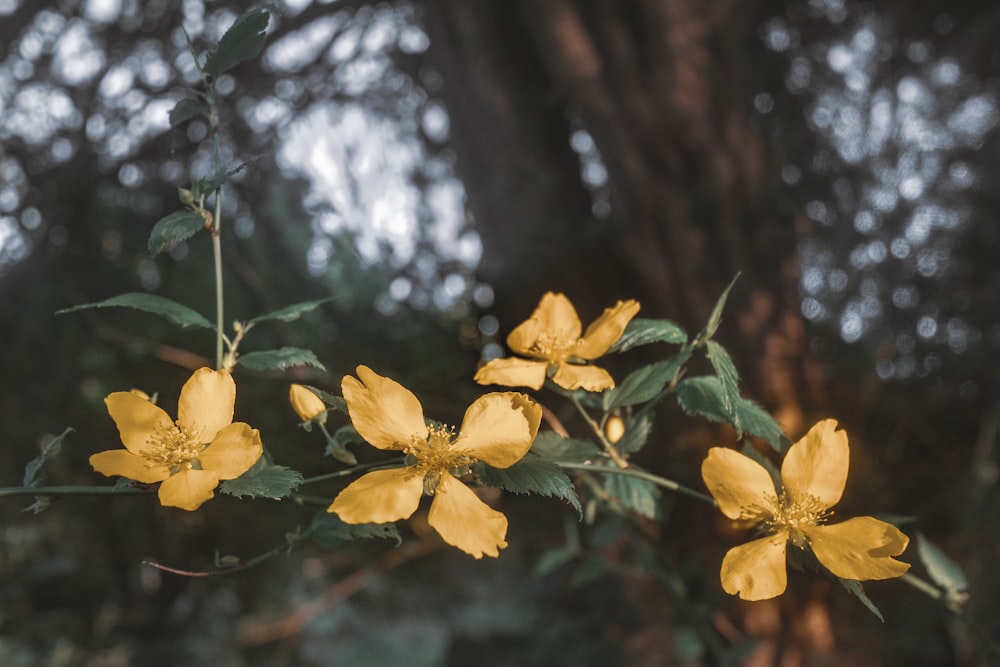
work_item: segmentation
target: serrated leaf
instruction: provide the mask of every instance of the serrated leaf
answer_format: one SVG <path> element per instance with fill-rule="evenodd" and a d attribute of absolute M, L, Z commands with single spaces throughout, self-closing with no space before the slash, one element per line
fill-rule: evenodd
<path fill-rule="evenodd" d="M 253 352 L 240 355 L 237 359 L 238 364 L 255 371 L 281 370 L 296 366 L 311 366 L 322 370 L 326 368 L 321 364 L 312 351 L 300 348 L 290 347 L 284 347 L 278 349 Z"/>
<path fill-rule="evenodd" d="M 375 524 L 371 523 L 363 524 L 346 524 L 335 513 L 319 512 L 302 535 L 324 548 L 335 548 L 345 543 L 360 539 L 390 539 L 395 540 L 397 546 L 402 544 L 402 537 L 394 523 Z"/>
<path fill-rule="evenodd" d="M 498 486 L 516 494 L 532 493 L 544 496 L 560 498 L 570 503 L 582 515 L 582 509 L 573 483 L 561 468 L 551 461 L 529 452 L 530 453 L 513 465 L 503 470 L 486 465 L 477 468 L 481 481 L 490 486 Z"/>
<path fill-rule="evenodd" d="M 560 461 L 570 463 L 582 463 L 598 458 L 601 453 L 600 448 L 593 441 L 573 438 L 565 438 L 553 431 L 542 431 L 537 434 L 530 450 L 540 456 L 551 461 Z"/>
<path fill-rule="evenodd" d="M 53 456 L 57 454 L 63 441 L 74 429 L 70 428 L 66 428 L 61 434 L 55 437 L 45 445 L 38 457 L 31 460 L 25 467 L 23 482 L 23 487 L 33 487 L 45 485 L 46 477 L 44 471 L 44 467 L 47 461 Z"/>
<path fill-rule="evenodd" d="M 721 294 L 714 307 L 704 331 L 704 338 L 709 339 L 713 337 L 721 323 L 722 315 L 729 293 L 741 275 L 738 273 Z"/>
<path fill-rule="evenodd" d="M 265 321 L 278 320 L 285 322 L 290 322 L 297 319 L 306 313 L 312 311 L 322 304 L 330 300 L 335 297 L 328 297 L 328 298 L 312 301 L 297 303 L 263 315 L 258 316 L 249 320 L 248 325 L 255 325 Z"/>
<path fill-rule="evenodd" d="M 732 416 L 724 408 L 722 398 L 723 390 L 720 380 L 714 376 L 698 376 L 683 379 L 675 388 L 678 403 L 687 414 L 702 416 L 712 421 L 732 425 Z M 777 452 L 783 452 L 789 441 L 778 424 L 770 415 L 751 400 L 740 397 L 735 401 L 734 409 L 744 432 L 763 439 Z"/>
<path fill-rule="evenodd" d="M 737 431 L 738 437 L 742 437 L 742 428 L 739 416 L 735 407 L 740 398 L 738 383 L 739 376 L 731 357 L 722 345 L 713 340 L 708 340 L 706 344 L 706 354 L 720 381 L 722 389 L 721 397 L 723 402 L 723 408 L 731 415 L 732 424 Z"/>
<path fill-rule="evenodd" d="M 204 72 L 212 76 L 217 77 L 242 62 L 256 57 L 262 50 L 266 40 L 266 30 L 269 20 L 269 13 L 267 9 L 261 8 L 242 14 L 222 37 L 216 49 L 209 53 L 203 68 Z"/>
<path fill-rule="evenodd" d="M 837 579 L 846 590 L 857 597 L 868 609 L 884 623 L 884 618 L 879 610 L 876 606 L 870 599 L 864 591 L 860 583 L 856 580 L 844 579 L 837 577 Z"/>
<path fill-rule="evenodd" d="M 188 121 L 200 116 L 208 118 L 210 112 L 207 106 L 199 101 L 192 98 L 181 98 L 169 112 L 169 125 L 174 128 Z"/>
<path fill-rule="evenodd" d="M 608 352 L 622 352 L 640 346 L 656 342 L 665 342 L 675 344 L 682 344 L 687 342 L 687 334 L 680 326 L 668 320 L 663 319 L 637 318 L 630 321 L 622 335 L 610 348 Z"/>
<path fill-rule="evenodd" d="M 967 597 L 968 585 L 968 580 L 961 566 L 936 545 L 925 538 L 922 533 L 917 533 L 916 538 L 918 555 L 932 580 L 945 591 L 948 601 L 960 604 L 964 603 Z"/>
<path fill-rule="evenodd" d="M 191 237 L 205 228 L 205 219 L 190 210 L 184 209 L 172 213 L 160 219 L 153 227 L 148 242 L 148 249 L 152 257 Z"/>
<path fill-rule="evenodd" d="M 627 453 L 633 453 L 638 451 L 645 445 L 652 430 L 652 420 L 648 415 L 643 416 L 628 420 L 626 430 L 623 436 L 615 445 L 620 451 Z"/>
<path fill-rule="evenodd" d="M 609 496 L 617 501 L 621 509 L 634 512 L 652 519 L 658 519 L 660 491 L 654 484 L 646 480 L 622 474 L 610 473 L 604 475 L 604 487 Z"/>
<path fill-rule="evenodd" d="M 195 311 L 173 300 L 153 294 L 141 293 L 126 293 L 98 302 L 80 305 L 57 311 L 57 315 L 91 308 L 114 307 L 126 307 L 158 315 L 181 327 L 196 327 L 208 329 L 214 329 L 213 325 L 205 318 Z"/>
<path fill-rule="evenodd" d="M 252 498 L 263 497 L 277 499 L 286 497 L 304 481 L 302 474 L 285 466 L 275 465 L 262 456 L 247 472 L 235 479 L 223 481 L 219 488 L 221 492 L 238 498 L 246 496 Z"/>
<path fill-rule="evenodd" d="M 645 402 L 657 396 L 675 377 L 678 371 L 690 356 L 690 351 L 684 351 L 667 359 L 648 365 L 639 368 L 630 373 L 624 380 L 613 389 L 605 392 L 601 395 L 603 410 L 609 411 L 622 407 Z"/>

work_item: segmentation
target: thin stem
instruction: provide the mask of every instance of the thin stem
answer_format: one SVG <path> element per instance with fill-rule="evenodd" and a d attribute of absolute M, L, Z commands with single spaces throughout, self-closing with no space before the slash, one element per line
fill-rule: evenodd
<path fill-rule="evenodd" d="M 616 468 L 557 461 L 556 464 L 565 470 L 569 470 L 623 475 L 645 480 L 666 489 L 701 500 L 713 506 L 718 506 L 717 501 L 711 496 L 682 485 L 674 481 L 643 471 L 632 468 Z"/>
<path fill-rule="evenodd" d="M 135 495 L 152 493 L 153 489 L 144 489 L 132 487 L 98 486 L 38 486 L 36 487 L 16 487 L 0 488 L 0 497 L 17 496 L 94 496 L 117 495 Z"/>
<path fill-rule="evenodd" d="M 217 331 L 216 342 L 216 368 L 220 370 L 223 368 L 224 347 L 224 307 L 221 241 L 217 225 L 212 231 L 213 252 L 215 268 L 216 308 L 216 327 Z M 220 212 L 219 201 L 221 197 L 221 186 L 216 201 L 216 226 L 218 222 L 218 216 Z"/>
<path fill-rule="evenodd" d="M 397 460 L 388 462 L 377 462 L 362 464 L 353 467 L 338 471 L 304 479 L 299 486 L 320 482 L 356 474 L 363 471 L 372 470 L 390 469 L 402 467 L 404 460 L 401 458 Z"/>
<path fill-rule="evenodd" d="M 629 463 L 607 439 L 600 424 L 593 420 L 579 401 L 576 396 L 571 396 L 571 401 L 581 415 L 591 428 L 601 443 L 605 453 L 612 459 L 619 468 L 625 469 L 629 468 Z"/>

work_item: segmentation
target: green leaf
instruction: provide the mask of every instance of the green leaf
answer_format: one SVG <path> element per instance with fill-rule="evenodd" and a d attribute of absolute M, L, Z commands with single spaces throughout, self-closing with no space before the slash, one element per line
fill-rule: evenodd
<path fill-rule="evenodd" d="M 740 398 L 740 394 L 738 385 L 739 375 L 729 354 L 720 344 L 713 340 L 708 340 L 706 344 L 706 354 L 720 381 L 722 389 L 721 396 L 724 410 L 732 417 L 732 424 L 738 433 L 738 437 L 742 437 L 742 429 L 739 416 L 735 407 Z"/>
<path fill-rule="evenodd" d="M 497 486 L 516 494 L 533 493 L 545 496 L 561 498 L 569 503 L 582 515 L 582 509 L 573 483 L 561 468 L 552 461 L 530 453 L 513 465 L 505 469 L 494 468 L 484 464 L 476 468 L 480 478 L 488 486 Z"/>
<path fill-rule="evenodd" d="M 201 102 L 192 98 L 187 97 L 179 100 L 169 113 L 169 122 L 171 127 L 175 128 L 180 125 L 199 116 L 208 118 L 210 110 Z"/>
<path fill-rule="evenodd" d="M 25 467 L 23 482 L 23 487 L 34 487 L 43 486 L 47 480 L 44 470 L 44 466 L 48 460 L 59 452 L 62 442 L 74 429 L 66 428 L 60 435 L 55 437 L 46 444 L 39 456 L 29 462 Z M 51 503 L 51 496 L 36 496 L 32 504 L 23 510 L 37 514 L 48 508 Z"/>
<path fill-rule="evenodd" d="M 712 421 L 732 425 L 733 419 L 724 407 L 722 397 L 724 390 L 719 379 L 714 376 L 697 376 L 684 379 L 676 385 L 676 393 L 679 404 L 687 414 L 702 416 Z M 734 405 L 734 409 L 744 432 L 762 439 L 769 443 L 776 452 L 782 452 L 789 442 L 778 424 L 770 415 L 751 400 L 738 397 Z"/>
<path fill-rule="evenodd" d="M 675 377 L 682 366 L 689 359 L 691 354 L 690 350 L 682 350 L 681 352 L 667 359 L 641 367 L 632 372 L 619 384 L 613 389 L 602 393 L 602 407 L 606 412 L 620 407 L 633 405 L 645 402 L 657 396 Z"/>
<path fill-rule="evenodd" d="M 703 336 L 706 340 L 713 337 L 721 323 L 723 310 L 729 294 L 732 288 L 740 276 L 738 272 L 736 275 L 720 296 L 715 305 L 706 325 Z"/>
<path fill-rule="evenodd" d="M 258 154 L 251 157 L 237 166 L 225 171 L 217 170 L 215 177 L 211 179 L 200 179 L 197 181 L 198 187 L 198 192 L 208 194 L 214 192 L 231 177 L 266 155 Z"/>
<path fill-rule="evenodd" d="M 335 513 L 319 512 L 302 535 L 324 548 L 334 548 L 358 539 L 392 539 L 396 541 L 397 546 L 402 544 L 402 537 L 394 523 L 372 524 L 346 524 Z"/>
<path fill-rule="evenodd" d="M 263 315 L 261 315 L 249 320 L 248 325 L 255 325 L 265 321 L 278 320 L 285 322 L 291 322 L 301 317 L 302 315 L 315 309 L 322 304 L 330 300 L 335 297 L 328 297 L 328 298 L 312 301 L 297 303 Z"/>
<path fill-rule="evenodd" d="M 626 425 L 626 430 L 622 438 L 614 445 L 621 451 L 627 453 L 633 453 L 639 450 L 645 445 L 652 430 L 652 420 L 647 414 L 637 418 L 627 420 Z"/>
<path fill-rule="evenodd" d="M 318 396 L 326 403 L 334 409 L 344 414 L 348 414 L 348 411 L 346 401 L 341 397 L 330 393 L 326 391 L 310 385 L 304 385 L 308 389 L 313 392 Z"/>
<path fill-rule="evenodd" d="M 546 551 L 540 556 L 536 562 L 531 575 L 537 578 L 543 577 L 555 571 L 574 559 L 576 554 L 567 547 L 560 547 Z"/>
<path fill-rule="evenodd" d="M 199 313 L 173 300 L 156 295 L 145 293 L 126 293 L 99 302 L 80 305 L 57 311 L 57 315 L 90 308 L 113 307 L 126 307 L 162 316 L 174 324 L 181 327 L 196 327 L 208 329 L 214 329 L 213 325 Z"/>
<path fill-rule="evenodd" d="M 855 580 L 844 579 L 837 577 L 837 579 L 846 590 L 857 597 L 868 609 L 884 623 L 884 618 L 879 610 L 874 603 L 870 600 L 859 582 Z"/>
<path fill-rule="evenodd" d="M 665 342 L 673 344 L 682 344 L 687 342 L 687 334 L 680 326 L 666 319 L 637 318 L 630 321 L 622 335 L 612 346 L 608 352 L 622 352 L 640 346 L 656 342 Z"/>
<path fill-rule="evenodd" d="M 581 463 L 598 458 L 602 454 L 600 449 L 593 441 L 571 438 L 565 438 L 553 431 L 541 431 L 537 435 L 532 445 L 531 451 L 544 458 L 553 461 L 560 461 L 570 463 Z"/>
<path fill-rule="evenodd" d="M 172 213 L 160 219 L 153 227 L 148 242 L 148 249 L 153 257 L 178 243 L 187 239 L 205 228 L 206 222 L 202 217 L 190 210 L 184 209 Z"/>
<path fill-rule="evenodd" d="M 303 477 L 299 472 L 280 465 L 275 465 L 262 456 L 247 472 L 235 479 L 223 481 L 220 487 L 220 492 L 239 498 L 246 496 L 253 498 L 262 497 L 277 499 L 286 497 L 301 484 Z"/>
<path fill-rule="evenodd" d="M 352 425 L 344 425 L 338 429 L 328 441 L 325 455 L 331 456 L 337 460 L 348 465 L 357 465 L 357 460 L 353 453 L 347 449 L 347 444 L 353 444 L 364 443 L 364 440 Z"/>
<path fill-rule="evenodd" d="M 240 355 L 237 359 L 238 364 L 254 371 L 283 370 L 291 367 L 306 365 L 325 370 L 325 367 L 321 364 L 312 351 L 293 347 L 285 347 L 278 349 L 253 352 Z"/>
<path fill-rule="evenodd" d="M 646 480 L 622 474 L 609 473 L 604 475 L 604 487 L 610 497 L 616 501 L 621 510 L 634 512 L 652 519 L 657 519 L 659 515 L 659 503 L 660 491 L 654 484 Z"/>
<path fill-rule="evenodd" d="M 212 77 L 217 77 L 242 62 L 256 57 L 262 50 L 266 40 L 266 30 L 269 20 L 269 13 L 267 9 L 261 8 L 242 14 L 223 36 L 216 49 L 208 54 L 203 70 Z"/>
<path fill-rule="evenodd" d="M 968 580 L 961 566 L 947 555 L 943 550 L 933 543 L 926 539 L 922 533 L 917 533 L 916 538 L 918 556 L 926 568 L 931 579 L 945 591 L 948 602 L 960 605 L 964 603 L 968 596 Z"/>

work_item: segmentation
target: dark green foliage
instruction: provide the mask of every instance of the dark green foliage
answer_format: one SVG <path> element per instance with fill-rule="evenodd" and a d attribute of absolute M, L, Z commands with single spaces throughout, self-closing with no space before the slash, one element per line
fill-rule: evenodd
<path fill-rule="evenodd" d="M 59 452 L 63 441 L 74 429 L 68 428 L 47 443 L 38 457 L 26 463 L 23 481 L 23 487 L 36 487 L 44 485 L 47 480 L 44 468 L 47 461 Z M 51 498 L 44 496 L 36 496 L 33 503 L 26 510 L 36 514 L 48 508 L 51 502 Z"/>
<path fill-rule="evenodd" d="M 560 498 L 570 503 L 579 512 L 583 512 L 573 483 L 562 469 L 551 461 L 529 452 L 530 453 L 513 465 L 505 469 L 495 468 L 485 465 L 476 468 L 482 482 L 490 486 L 497 486 L 513 493 L 522 494 L 529 493 Z"/>
<path fill-rule="evenodd" d="M 674 344 L 683 344 L 687 342 L 687 334 L 680 326 L 668 320 L 662 319 L 636 318 L 629 322 L 621 337 L 610 348 L 609 352 L 622 352 L 640 346 L 656 342 L 664 342 Z"/>
<path fill-rule="evenodd" d="M 690 358 L 690 351 L 685 349 L 680 353 L 662 361 L 641 367 L 632 372 L 620 383 L 615 388 L 605 392 L 601 395 L 604 409 L 609 411 L 622 407 L 634 405 L 648 401 L 659 395 L 669 383 L 673 382 L 678 372 L 686 361 Z"/>
<path fill-rule="evenodd" d="M 125 307 L 159 315 L 174 324 L 183 328 L 194 327 L 209 329 L 214 329 L 213 325 L 199 313 L 171 299 L 148 293 L 126 293 L 98 302 L 75 306 L 57 311 L 57 315 L 90 308 L 117 307 Z"/>
<path fill-rule="evenodd" d="M 279 349 L 253 352 L 240 355 L 237 360 L 238 364 L 248 369 L 258 371 L 281 370 L 296 366 L 311 366 L 325 371 L 325 368 L 312 351 L 293 347 L 284 347 Z"/>
<path fill-rule="evenodd" d="M 220 492 L 239 498 L 245 497 L 281 499 L 291 494 L 301 483 L 303 479 L 301 473 L 281 465 L 276 465 L 269 461 L 266 455 L 260 458 L 247 472 L 235 479 L 223 481 L 220 487 Z"/>
<path fill-rule="evenodd" d="M 279 320 L 283 322 L 290 322 L 298 319 L 303 315 L 314 310 L 321 305 L 331 300 L 333 297 L 317 300 L 298 303 L 255 317 L 248 321 L 246 325 L 255 325 L 266 321 Z"/>
<path fill-rule="evenodd" d="M 532 445 L 532 452 L 549 460 L 573 463 L 582 463 L 596 459 L 602 455 L 599 448 L 593 441 L 573 438 L 565 438 L 552 431 L 543 431 L 538 433 Z"/>
<path fill-rule="evenodd" d="M 169 114 L 169 122 L 171 127 L 175 128 L 184 123 L 197 117 L 208 117 L 210 112 L 207 106 L 203 103 L 190 97 L 186 97 L 179 100 L 172 109 Z"/>
<path fill-rule="evenodd" d="M 640 515 L 653 519 L 659 518 L 659 502 L 660 492 L 656 485 L 649 481 L 628 475 L 611 472 L 604 475 L 604 489 L 608 494 L 613 505 L 617 504 L 621 510 L 634 512 Z"/>
<path fill-rule="evenodd" d="M 263 49 L 266 39 L 266 30 L 270 16 L 268 8 L 261 8 L 244 13 L 222 37 L 217 47 L 208 54 L 203 69 L 205 73 L 213 77 L 217 77 L 242 62 L 255 58 Z"/>
<path fill-rule="evenodd" d="M 338 429 L 328 441 L 326 449 L 324 453 L 347 465 L 357 465 L 357 460 L 353 453 L 347 449 L 347 444 L 355 444 L 364 443 L 364 440 L 352 425 L 344 425 Z"/>
<path fill-rule="evenodd" d="M 738 386 L 739 376 L 734 364 L 728 353 L 720 344 L 713 340 L 707 340 L 706 345 L 706 354 L 719 380 L 722 391 L 720 395 L 724 411 L 732 417 L 732 425 L 738 431 L 738 436 L 742 437 L 742 428 L 740 414 L 735 407 L 740 399 L 740 395 Z"/>
<path fill-rule="evenodd" d="M 348 524 L 342 521 L 335 513 L 321 512 L 314 516 L 313 520 L 303 533 L 303 537 L 311 540 L 321 547 L 329 549 L 338 547 L 346 543 L 360 539 L 386 539 L 395 540 L 397 546 L 402 544 L 402 538 L 395 524 L 391 523 L 379 524 Z"/>
<path fill-rule="evenodd" d="M 172 213 L 160 219 L 154 226 L 149 236 L 148 247 L 150 254 L 154 256 L 193 236 L 205 228 L 207 222 L 204 218 L 190 210 L 184 209 Z"/>
<path fill-rule="evenodd" d="M 678 402 L 687 414 L 703 416 L 712 421 L 734 425 L 738 421 L 744 432 L 762 438 L 778 452 L 782 452 L 787 440 L 777 422 L 765 411 L 752 401 L 738 396 L 731 404 L 732 412 L 727 411 L 724 397 L 725 391 L 720 380 L 714 376 L 698 376 L 686 378 L 677 384 L 676 391 Z"/>
<path fill-rule="evenodd" d="M 638 451 L 645 445 L 652 430 L 652 419 L 647 415 L 643 415 L 638 417 L 626 420 L 626 431 L 619 441 L 615 445 L 619 450 L 625 453 L 633 453 Z"/>

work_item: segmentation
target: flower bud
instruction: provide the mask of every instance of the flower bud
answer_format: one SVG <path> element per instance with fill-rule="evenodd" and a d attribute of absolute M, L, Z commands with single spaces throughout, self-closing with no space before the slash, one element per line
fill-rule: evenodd
<path fill-rule="evenodd" d="M 191 190 L 184 188 L 179 188 L 178 191 L 179 200 L 186 205 L 191 205 L 194 203 L 195 199 L 193 192 Z"/>
<path fill-rule="evenodd" d="M 299 384 L 291 384 L 289 395 L 291 404 L 296 413 L 305 422 L 316 420 L 320 423 L 325 423 L 327 406 L 316 394 L 304 386 Z"/>
<path fill-rule="evenodd" d="M 616 415 L 612 415 L 606 420 L 604 429 L 605 435 L 608 441 L 613 444 L 618 442 L 625 433 L 625 427 L 623 419 Z"/>

